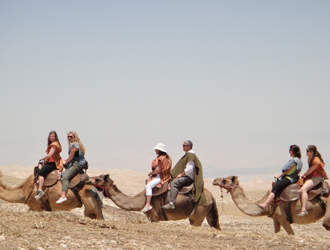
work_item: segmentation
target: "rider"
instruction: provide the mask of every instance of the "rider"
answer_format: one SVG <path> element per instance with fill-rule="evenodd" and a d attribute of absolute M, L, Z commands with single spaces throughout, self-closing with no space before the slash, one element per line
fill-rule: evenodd
<path fill-rule="evenodd" d="M 169 181 L 171 178 L 171 174 L 172 160 L 166 151 L 165 146 L 163 143 L 158 143 L 154 148 L 157 155 L 156 159 L 152 162 L 152 172 L 148 173 L 149 179 L 148 177 L 146 188 L 146 202 L 145 207 L 140 211 L 145 212 L 146 212 L 152 209 L 152 207 L 150 204 L 152 196 L 152 189 L 157 186 L 159 188 L 163 186 L 165 182 Z"/>
<path fill-rule="evenodd" d="M 175 202 L 178 191 L 180 187 L 189 185 L 193 183 L 195 184 L 195 202 L 201 205 L 206 205 L 206 200 L 205 195 L 203 191 L 204 187 L 203 174 L 202 165 L 192 149 L 193 144 L 190 140 L 186 140 L 183 144 L 183 151 L 185 151 L 185 155 L 180 159 L 172 171 L 172 177 L 173 179 L 170 186 L 169 197 L 168 196 L 169 203 L 161 207 L 164 209 L 175 209 Z"/>
<path fill-rule="evenodd" d="M 44 193 L 42 189 L 43 189 L 43 187 L 44 181 L 48 174 L 57 169 L 59 173 L 63 168 L 62 160 L 60 156 L 60 152 L 62 151 L 62 148 L 60 143 L 56 132 L 52 130 L 49 134 L 48 139 L 48 143 L 46 153 L 48 154 L 42 158 L 40 158 L 39 162 L 41 161 L 45 161 L 45 163 L 42 167 L 38 173 L 38 187 L 37 194 L 34 199 L 40 199 Z"/>
<path fill-rule="evenodd" d="M 84 165 L 88 163 L 87 162 L 84 156 L 85 152 L 85 148 L 76 132 L 72 131 L 70 132 L 69 132 L 67 137 L 68 139 L 69 149 L 69 153 L 68 151 L 69 157 L 65 160 L 63 162 L 64 166 L 66 170 L 63 174 L 62 181 L 62 194 L 58 201 L 56 201 L 57 204 L 61 203 L 67 200 L 66 196 L 69 185 L 69 181 L 78 173 L 82 170 Z"/>
<path fill-rule="evenodd" d="M 302 203 L 301 212 L 296 216 L 303 216 L 308 214 L 307 207 L 308 196 L 307 191 L 308 191 L 317 185 L 324 179 L 329 179 L 327 174 L 324 169 L 325 164 L 320 153 L 318 152 L 317 147 L 313 145 L 309 145 L 306 150 L 306 154 L 308 158 L 308 162 L 309 168 L 305 173 L 301 175 L 306 180 L 301 188 L 301 205 Z"/>
<path fill-rule="evenodd" d="M 260 208 L 264 209 L 270 204 L 272 200 L 274 200 L 276 193 L 283 191 L 285 188 L 291 184 L 295 183 L 298 181 L 299 177 L 298 175 L 302 168 L 301 153 L 299 146 L 295 145 L 291 145 L 289 149 L 289 153 L 292 158 L 286 163 L 282 169 L 282 174 L 278 176 L 277 174 L 273 177 L 277 179 L 281 178 L 280 180 L 276 182 L 265 202 L 261 204 L 260 203 L 256 203 Z"/>

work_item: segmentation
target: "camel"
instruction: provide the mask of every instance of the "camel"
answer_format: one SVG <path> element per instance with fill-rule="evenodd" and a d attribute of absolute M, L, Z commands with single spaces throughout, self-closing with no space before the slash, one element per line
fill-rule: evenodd
<path fill-rule="evenodd" d="M 243 189 L 239 185 L 238 176 L 229 176 L 224 178 L 218 178 L 213 181 L 213 185 L 218 186 L 225 189 L 230 193 L 235 204 L 244 214 L 251 216 L 267 216 L 273 218 L 275 233 L 280 232 L 281 226 L 284 228 L 287 233 L 293 235 L 294 233 L 290 224 L 289 219 L 288 213 L 292 212 L 291 213 L 293 223 L 302 224 L 306 224 L 315 222 L 322 218 L 325 214 L 324 210 L 318 202 L 317 197 L 309 201 L 307 206 L 308 214 L 302 217 L 297 216 L 301 209 L 301 205 L 300 200 L 293 201 L 289 202 L 283 201 L 274 208 L 274 204 L 271 204 L 264 210 L 257 205 L 256 204 L 256 201 L 252 201 L 248 200 Z M 328 230 L 330 230 L 330 221 L 328 220 L 323 222 L 323 226 Z M 269 195 L 270 189 L 261 200 L 257 202 L 258 203 L 263 203 Z M 329 217 L 330 219 L 330 211 L 328 211 Z"/>
<path fill-rule="evenodd" d="M 85 209 L 84 213 L 86 217 L 103 220 L 104 219 L 101 207 L 96 199 L 90 191 L 94 187 L 90 184 L 85 184 L 78 192 L 77 197 L 70 188 L 68 191 L 67 196 L 68 201 L 60 204 L 55 203 L 61 195 L 61 191 L 62 187 L 61 182 L 57 182 L 53 186 L 49 187 L 44 187 L 44 194 L 39 201 L 34 198 L 37 192 L 37 186 L 34 182 L 34 174 L 30 175 L 24 182 L 17 186 L 8 186 L 2 177 L 2 173 L 0 170 L 0 199 L 12 203 L 19 203 L 26 204 L 33 211 L 40 211 L 44 210 L 49 211 L 70 210 L 75 208 L 82 207 L 82 203 L 84 205 Z"/>
<path fill-rule="evenodd" d="M 188 218 L 191 225 L 200 227 L 205 217 L 206 217 L 208 224 L 216 229 L 221 230 L 219 223 L 218 212 L 216 202 L 214 197 L 208 190 L 204 188 L 207 204 L 206 206 L 195 205 L 190 201 L 189 201 L 187 196 L 178 194 L 175 205 L 176 208 L 172 210 L 165 210 L 160 207 L 167 202 L 167 195 L 168 191 L 157 196 L 153 196 L 151 201 L 152 209 L 145 213 L 150 221 L 153 222 L 169 220 L 179 220 Z M 110 177 L 108 173 L 107 175 L 102 175 L 89 179 L 97 188 L 103 187 L 104 191 L 104 195 L 112 200 L 120 208 L 127 211 L 141 211 L 145 204 L 146 200 L 145 190 L 133 196 L 128 196 L 124 194 L 119 190 Z"/>

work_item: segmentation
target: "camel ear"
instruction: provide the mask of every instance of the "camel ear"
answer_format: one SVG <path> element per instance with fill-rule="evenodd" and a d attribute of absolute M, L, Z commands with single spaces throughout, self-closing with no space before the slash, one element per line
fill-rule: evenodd
<path fill-rule="evenodd" d="M 110 174 L 106 174 L 104 177 L 104 181 L 108 180 L 110 178 L 109 175 Z"/>
<path fill-rule="evenodd" d="M 234 183 L 238 182 L 238 176 L 232 176 L 232 182 Z"/>

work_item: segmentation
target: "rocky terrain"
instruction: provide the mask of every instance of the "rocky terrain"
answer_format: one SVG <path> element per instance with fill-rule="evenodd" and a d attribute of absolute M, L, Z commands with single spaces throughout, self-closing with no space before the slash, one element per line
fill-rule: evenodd
<path fill-rule="evenodd" d="M 292 224 L 295 235 L 289 235 L 282 229 L 280 233 L 274 235 L 273 222 L 269 217 L 249 217 L 241 213 L 236 207 L 229 194 L 224 194 L 223 200 L 220 196 L 220 190 L 212 191 L 217 199 L 221 231 L 210 228 L 204 220 L 202 227 L 192 227 L 187 220 L 151 223 L 142 212 L 128 212 L 118 208 L 107 198 L 102 199 L 105 204 L 103 210 L 105 221 L 92 220 L 83 216 L 83 208 L 79 208 L 66 212 L 31 212 L 25 204 L 13 204 L 0 200 L 0 249 L 40 250 L 45 249 L 175 249 L 288 249 L 330 249 L 330 233 L 323 228 L 321 220 L 312 224 L 302 225 Z M 246 192 L 250 199 L 259 199 L 266 191 L 260 190 Z M 4 176 L 5 180 L 12 186 L 23 180 L 10 176 Z"/>

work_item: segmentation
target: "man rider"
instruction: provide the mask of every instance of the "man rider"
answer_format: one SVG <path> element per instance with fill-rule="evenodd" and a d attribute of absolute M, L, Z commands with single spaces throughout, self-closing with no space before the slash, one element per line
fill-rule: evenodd
<path fill-rule="evenodd" d="M 183 144 L 183 151 L 185 151 L 185 155 L 181 158 L 175 166 L 172 171 L 172 180 L 168 197 L 168 204 L 161 207 L 164 209 L 175 209 L 175 202 L 178 192 L 179 188 L 192 184 L 194 181 L 195 187 L 195 197 L 194 201 L 200 205 L 206 205 L 206 199 L 203 191 L 204 187 L 203 174 L 202 165 L 195 153 L 192 149 L 193 144 L 190 140 L 186 140 Z"/>

